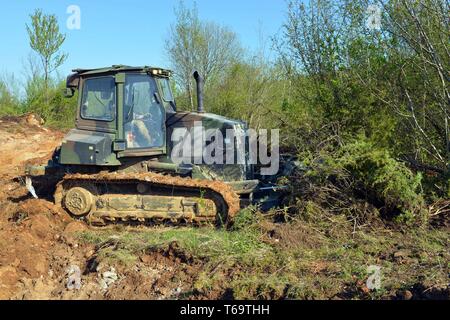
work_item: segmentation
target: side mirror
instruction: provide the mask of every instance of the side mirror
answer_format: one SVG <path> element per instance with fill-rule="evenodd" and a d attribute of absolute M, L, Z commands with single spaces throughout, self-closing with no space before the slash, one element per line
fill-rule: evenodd
<path fill-rule="evenodd" d="M 63 92 L 64 96 L 64 97 L 69 98 L 73 97 L 74 95 L 74 89 L 72 88 L 65 88 Z"/>

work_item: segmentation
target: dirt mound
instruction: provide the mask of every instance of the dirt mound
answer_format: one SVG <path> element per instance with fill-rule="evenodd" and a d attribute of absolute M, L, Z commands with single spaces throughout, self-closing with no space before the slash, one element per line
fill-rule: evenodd
<path fill-rule="evenodd" d="M 38 115 L 30 112 L 20 115 L 6 115 L 2 117 L 0 117 L 0 121 L 4 122 L 5 123 L 9 123 L 12 127 L 16 124 L 20 124 L 22 127 L 27 126 L 36 126 L 40 127 L 44 124 L 44 120 Z M 46 130 L 48 129 L 43 129 Z"/>
<path fill-rule="evenodd" d="M 24 278 L 39 278 L 47 275 L 49 270 L 49 258 L 48 254 L 50 250 L 55 244 L 55 235 L 63 231 L 64 222 L 58 212 L 51 203 L 41 200 L 34 199 L 25 201 L 16 207 L 12 212 L 8 213 L 2 212 L 2 219 L 0 223 L 0 241 L 2 245 L 0 248 L 0 283 L 2 284 L 0 288 L 0 298 L 8 298 L 15 291 L 20 280 Z"/>
<path fill-rule="evenodd" d="M 131 268 L 123 269 L 122 279 L 112 286 L 109 291 L 105 294 L 105 298 L 110 299 L 128 299 L 131 297 L 134 299 L 174 299 L 181 298 L 189 292 L 189 296 L 193 290 L 192 285 L 195 281 L 201 268 L 201 261 L 196 261 L 191 257 L 187 257 L 182 251 L 178 249 L 176 243 L 171 243 L 168 248 L 145 252 L 139 257 L 139 261 Z"/>
<path fill-rule="evenodd" d="M 0 158 L 0 205 L 1 209 L 0 214 L 0 259 L 0 298 L 8 298 L 13 297 L 27 279 L 36 279 L 48 275 L 50 262 L 49 258 L 50 252 L 55 243 L 56 235 L 64 230 L 64 226 L 67 222 L 52 203 L 42 200 L 30 199 L 21 177 L 26 161 L 38 157 L 42 157 L 41 161 L 46 161 L 51 152 L 57 145 L 62 134 L 42 127 L 39 118 L 31 114 L 18 117 L 4 117 L 0 119 L 0 139 L 3 143 Z"/>
<path fill-rule="evenodd" d="M 0 141 L 2 141 L 2 151 L 0 154 L 0 179 L 10 178 L 23 173 L 24 166 L 27 160 L 38 158 L 44 162 L 48 159 L 55 147 L 59 144 L 63 134 L 62 132 L 50 130 L 41 126 L 40 124 L 30 120 L 30 115 L 26 115 L 28 116 L 0 118 Z"/>

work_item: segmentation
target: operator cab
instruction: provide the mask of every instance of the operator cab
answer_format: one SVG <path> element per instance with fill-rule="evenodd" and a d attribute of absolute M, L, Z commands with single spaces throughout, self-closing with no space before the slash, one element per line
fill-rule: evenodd
<path fill-rule="evenodd" d="M 87 161 L 92 164 L 101 165 L 115 165 L 106 159 L 114 154 L 118 158 L 130 156 L 140 156 L 164 154 L 166 150 L 166 112 L 175 112 L 176 108 L 169 81 L 170 71 L 158 68 L 144 67 L 114 66 L 110 68 L 94 69 L 77 69 L 67 79 L 67 96 L 73 95 L 75 90 L 79 91 L 76 128 L 70 132 L 63 143 L 62 149 L 64 156 L 62 160 L 67 164 L 86 164 L 86 155 L 93 156 L 89 150 L 95 151 L 94 158 L 98 160 Z M 114 153 L 108 152 L 108 144 Z"/>

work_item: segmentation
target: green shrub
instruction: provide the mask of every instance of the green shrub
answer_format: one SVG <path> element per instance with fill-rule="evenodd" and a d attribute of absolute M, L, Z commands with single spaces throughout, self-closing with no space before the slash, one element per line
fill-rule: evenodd
<path fill-rule="evenodd" d="M 64 97 L 63 91 L 65 87 L 65 82 L 63 81 L 52 83 L 46 90 L 43 80 L 39 78 L 35 78 L 27 83 L 26 92 L 26 98 L 23 104 L 25 111 L 35 113 L 42 117 L 45 121 L 46 125 L 64 129 L 73 127 L 75 119 L 77 95 L 69 99 Z"/>
<path fill-rule="evenodd" d="M 239 211 L 239 212 L 233 219 L 232 231 L 236 231 L 251 228 L 258 224 L 258 223 L 260 219 L 260 213 L 257 212 L 254 207 L 250 206 Z"/>
<path fill-rule="evenodd" d="M 13 115 L 21 113 L 21 109 L 20 102 L 18 98 L 10 87 L 9 84 L 4 82 L 5 81 L 0 80 L 0 116 L 3 115 Z"/>
<path fill-rule="evenodd" d="M 414 174 L 405 164 L 394 159 L 386 149 L 376 147 L 375 145 L 364 138 L 358 138 L 358 139 L 344 146 L 340 149 L 334 162 L 336 166 L 343 168 L 349 171 L 353 176 L 364 188 L 369 195 L 375 197 L 375 200 L 380 201 L 385 205 L 389 213 L 398 210 L 401 214 L 396 218 L 400 220 L 409 219 L 422 208 L 423 200 L 421 193 L 419 189 L 422 177 L 420 173 Z"/>

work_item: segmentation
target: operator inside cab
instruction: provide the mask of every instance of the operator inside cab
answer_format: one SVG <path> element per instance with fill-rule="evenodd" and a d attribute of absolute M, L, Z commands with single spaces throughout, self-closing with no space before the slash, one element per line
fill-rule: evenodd
<path fill-rule="evenodd" d="M 155 80 L 151 76 L 143 74 L 127 74 L 124 89 L 124 130 L 127 148 L 145 148 L 162 147 L 164 142 L 164 113 L 163 108 L 157 98 L 157 88 Z"/>

